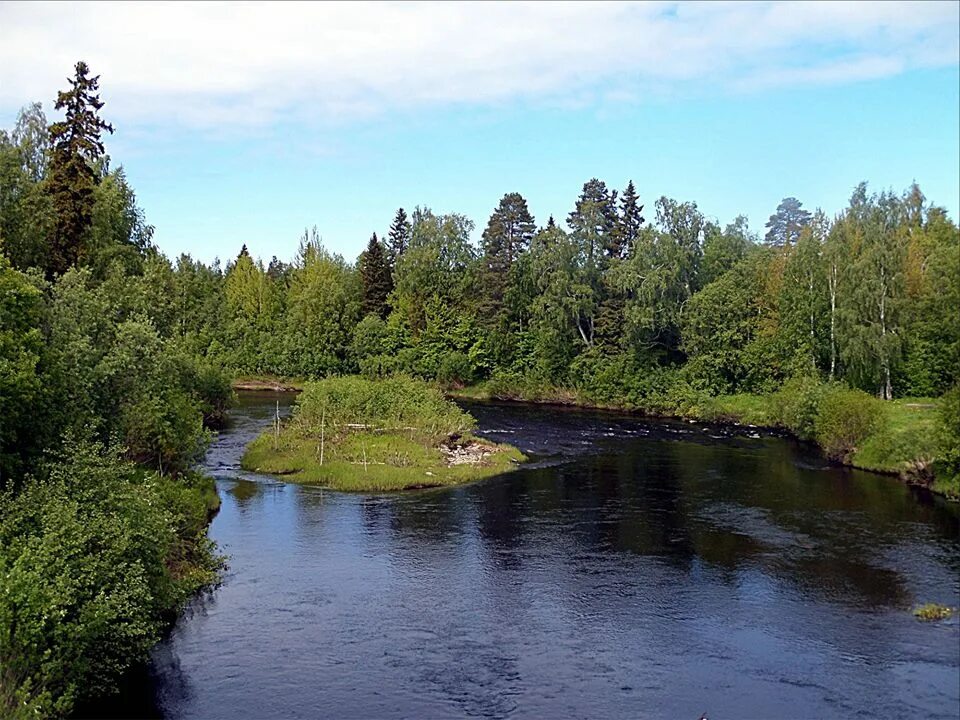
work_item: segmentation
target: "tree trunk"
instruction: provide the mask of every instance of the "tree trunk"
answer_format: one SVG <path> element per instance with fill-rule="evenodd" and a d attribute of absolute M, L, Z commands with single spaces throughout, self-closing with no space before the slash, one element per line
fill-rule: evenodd
<path fill-rule="evenodd" d="M 835 378 L 836 358 L 836 344 L 835 335 L 836 313 L 837 285 L 837 268 L 835 260 L 831 265 L 828 281 L 830 296 L 830 371 L 829 375 L 831 380 Z"/>

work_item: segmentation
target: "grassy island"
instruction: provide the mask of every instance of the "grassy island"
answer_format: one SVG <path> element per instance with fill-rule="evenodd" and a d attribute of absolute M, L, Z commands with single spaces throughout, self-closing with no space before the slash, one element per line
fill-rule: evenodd
<path fill-rule="evenodd" d="M 515 468 L 525 458 L 516 448 L 472 436 L 475 419 L 445 398 L 440 391 L 425 382 L 401 377 L 374 381 L 355 377 L 339 377 L 306 384 L 289 421 L 266 432 L 249 445 L 241 462 L 245 470 L 281 475 L 294 482 L 317 483 L 343 491 L 383 491 L 455 485 L 503 473 Z"/>

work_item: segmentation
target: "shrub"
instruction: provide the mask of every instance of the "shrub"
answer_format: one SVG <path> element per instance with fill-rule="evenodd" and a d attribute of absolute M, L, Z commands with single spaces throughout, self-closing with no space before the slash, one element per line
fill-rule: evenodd
<path fill-rule="evenodd" d="M 883 410 L 882 402 L 860 390 L 853 390 L 837 385 L 831 385 L 824 389 L 818 407 L 818 411 L 814 424 L 814 437 L 829 458 L 843 462 L 847 461 L 859 445 L 877 425 L 881 418 Z"/>
<path fill-rule="evenodd" d="M 815 434 L 815 426 L 821 400 L 826 387 L 818 378 L 809 376 L 791 378 L 771 397 L 775 422 L 787 428 L 801 439 L 812 439 Z"/>
<path fill-rule="evenodd" d="M 75 702 L 115 691 L 121 675 L 156 643 L 166 619 L 194 590 L 215 578 L 217 563 L 203 534 L 209 499 L 209 481 L 196 479 L 185 484 L 151 475 L 92 444 L 67 444 L 64 460 L 50 465 L 44 477 L 27 480 L 18 495 L 0 496 L 0 578 L 0 716 L 14 718 L 68 716 Z"/>
<path fill-rule="evenodd" d="M 461 388 L 471 383 L 474 377 L 474 371 L 471 361 L 465 353 L 452 351 L 443 355 L 437 373 L 437 379 L 444 387 L 453 388 Z"/>

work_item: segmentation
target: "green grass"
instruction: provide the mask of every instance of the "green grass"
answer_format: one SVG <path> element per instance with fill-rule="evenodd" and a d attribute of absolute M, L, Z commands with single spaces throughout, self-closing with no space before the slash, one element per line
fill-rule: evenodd
<path fill-rule="evenodd" d="M 922 398 L 907 398 L 885 403 L 883 415 L 875 431 L 870 434 L 852 456 L 851 463 L 857 467 L 880 472 L 904 474 L 920 471 L 919 463 L 926 468 L 938 453 L 936 400 Z"/>
<path fill-rule="evenodd" d="M 395 432 L 381 433 L 363 431 L 351 432 L 336 439 L 325 439 L 323 449 L 323 464 L 320 463 L 320 443 L 316 438 L 299 436 L 289 428 L 283 428 L 277 450 L 273 433 L 265 433 L 248 446 L 241 463 L 246 470 L 283 476 L 286 481 L 320 484 L 333 489 L 347 491 L 388 491 L 457 485 L 509 472 L 527 458 L 512 446 L 493 443 L 467 435 L 459 439 L 457 444 L 481 447 L 488 453 L 479 464 L 450 465 L 440 447 L 428 445 L 408 434 Z"/>
<path fill-rule="evenodd" d="M 770 397 L 765 395 L 740 394 L 717 396 L 709 399 L 702 410 L 700 419 L 713 422 L 733 422 L 761 426 L 775 426 L 777 423 L 773 413 Z"/>

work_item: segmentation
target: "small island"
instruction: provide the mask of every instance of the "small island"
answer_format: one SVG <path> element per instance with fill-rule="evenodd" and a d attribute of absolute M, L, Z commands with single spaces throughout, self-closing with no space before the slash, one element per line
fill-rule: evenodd
<path fill-rule="evenodd" d="M 387 491 L 456 485 L 508 472 L 527 459 L 520 451 L 509 445 L 489 441 L 472 435 L 475 419 L 443 396 L 438 389 L 422 381 L 401 377 L 373 381 L 358 377 L 341 377 L 306 383 L 288 422 L 278 423 L 248 446 L 241 461 L 244 470 L 283 476 L 290 481 L 321 484 L 332 489 L 350 491 Z"/>

